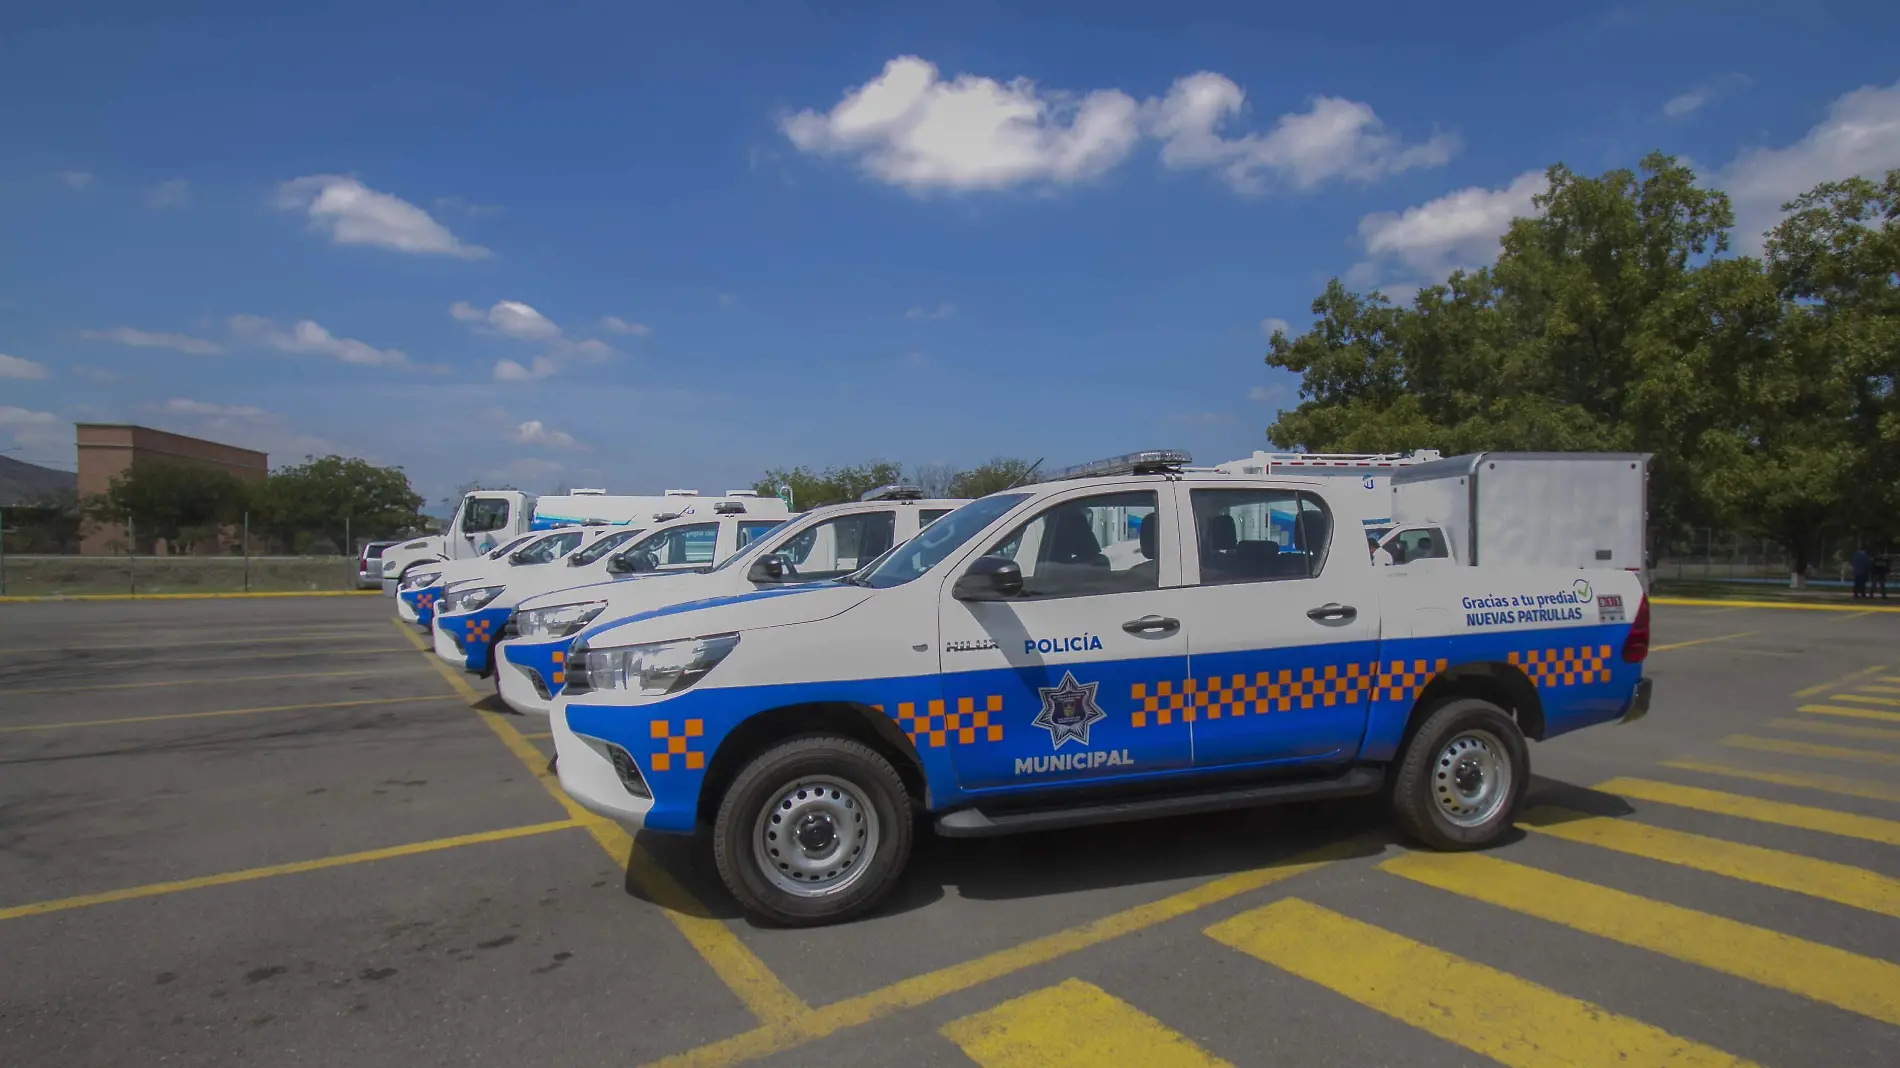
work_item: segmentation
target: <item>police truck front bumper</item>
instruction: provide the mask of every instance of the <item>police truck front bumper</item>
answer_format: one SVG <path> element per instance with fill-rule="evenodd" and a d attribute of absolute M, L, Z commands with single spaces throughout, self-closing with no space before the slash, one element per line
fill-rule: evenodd
<path fill-rule="evenodd" d="M 588 811 L 612 820 L 630 831 L 638 831 L 644 826 L 647 814 L 655 806 L 651 795 L 642 796 L 629 789 L 623 776 L 605 750 L 611 744 L 598 739 L 584 740 L 568 727 L 564 710 L 556 709 L 550 713 L 550 725 L 557 756 L 557 773 L 563 791 Z M 632 758 L 622 750 L 622 757 L 632 768 Z M 632 774 L 640 775 L 636 767 Z"/>
<path fill-rule="evenodd" d="M 1644 677 L 1638 681 L 1629 704 L 1620 722 L 1630 723 L 1645 717 L 1649 711 L 1651 703 L 1653 683 L 1652 678 Z"/>
<path fill-rule="evenodd" d="M 447 628 L 442 625 L 442 620 L 438 618 L 432 621 L 433 642 L 434 652 L 442 659 L 459 667 L 463 663 L 464 653 L 451 636 Z"/>

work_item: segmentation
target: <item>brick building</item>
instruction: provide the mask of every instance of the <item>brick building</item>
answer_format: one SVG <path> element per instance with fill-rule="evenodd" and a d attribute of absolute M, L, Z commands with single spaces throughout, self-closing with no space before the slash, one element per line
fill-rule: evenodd
<path fill-rule="evenodd" d="M 123 474 L 135 462 L 191 463 L 219 468 L 248 481 L 262 480 L 269 470 L 267 453 L 129 424 L 78 423 L 77 428 L 77 492 L 82 499 L 107 491 L 112 477 Z M 108 555 L 114 551 L 109 545 L 125 540 L 125 529 L 117 524 L 103 525 L 89 524 L 80 546 L 83 555 Z"/>

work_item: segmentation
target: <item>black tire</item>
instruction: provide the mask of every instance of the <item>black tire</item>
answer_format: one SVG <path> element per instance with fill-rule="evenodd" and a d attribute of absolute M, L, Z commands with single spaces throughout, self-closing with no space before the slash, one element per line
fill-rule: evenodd
<path fill-rule="evenodd" d="M 817 736 L 786 741 L 754 757 L 729 784 L 720 802 L 713 828 L 712 852 L 722 881 L 746 911 L 758 919 L 784 926 L 810 926 L 848 920 L 875 908 L 894 886 L 906 864 L 913 840 L 913 821 L 908 795 L 895 769 L 881 754 L 859 742 L 838 736 Z M 809 897 L 781 888 L 763 867 L 753 840 L 763 819 L 804 782 L 823 779 L 850 786 L 875 815 L 869 857 L 847 857 L 840 870 L 855 862 L 863 867 L 835 891 Z"/>
<path fill-rule="evenodd" d="M 1419 843 L 1440 851 L 1470 850 L 1489 845 L 1512 826 L 1530 779 L 1530 764 L 1526 740 L 1510 715 L 1498 706 L 1479 698 L 1452 697 L 1428 713 L 1402 756 L 1391 786 L 1394 816 L 1403 832 Z M 1463 800 L 1456 789 L 1461 771 L 1469 778 L 1473 766 L 1446 749 L 1455 740 L 1467 745 L 1476 742 L 1492 749 L 1485 759 L 1502 760 L 1510 779 L 1501 793 L 1459 819 L 1453 806 Z M 1479 767 L 1478 782 L 1483 782 L 1483 768 Z"/>

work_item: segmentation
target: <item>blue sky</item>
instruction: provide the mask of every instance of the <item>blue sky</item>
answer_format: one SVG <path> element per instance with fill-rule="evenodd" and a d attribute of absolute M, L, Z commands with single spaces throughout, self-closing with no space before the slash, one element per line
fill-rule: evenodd
<path fill-rule="evenodd" d="M 1488 259 L 1510 215 L 1526 211 L 1550 162 L 1593 174 L 1662 148 L 1733 191 L 1745 228 L 1767 226 L 1780 200 L 1820 180 L 1900 166 L 1900 9 L 1890 4 L 1248 4 L 862 4 L 534 5 L 13 0 L 0 18 L 0 444 L 12 457 L 71 465 L 72 421 L 133 421 L 267 449 L 276 464 L 335 450 L 405 467 L 430 499 L 469 479 L 547 490 L 562 482 L 632 492 L 748 485 L 766 466 L 888 460 L 969 464 L 1002 453 L 1063 464 L 1142 447 L 1182 446 L 1209 463 L 1247 454 L 1298 383 L 1263 366 L 1264 322 L 1307 323 L 1311 299 L 1331 276 L 1400 293 Z"/>

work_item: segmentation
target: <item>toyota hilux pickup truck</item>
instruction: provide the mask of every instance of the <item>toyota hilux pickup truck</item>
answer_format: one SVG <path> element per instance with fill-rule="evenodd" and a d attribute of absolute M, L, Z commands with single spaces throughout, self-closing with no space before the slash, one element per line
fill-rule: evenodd
<path fill-rule="evenodd" d="M 1636 573 L 1606 567 L 1375 566 L 1352 496 L 1319 481 L 1189 471 L 1185 454 L 1140 453 L 1051 475 L 1048 482 L 986 496 L 948 514 L 864 569 L 840 579 L 702 599 L 593 623 L 573 638 L 565 657 L 565 685 L 549 712 L 561 785 L 578 803 L 631 829 L 705 837 L 723 883 L 751 916 L 787 926 L 838 921 L 874 909 L 902 876 L 921 813 L 945 836 L 991 835 L 1274 803 L 1388 793 L 1398 827 L 1424 846 L 1452 851 L 1486 846 L 1511 828 L 1531 775 L 1527 742 L 1646 714 L 1649 606 Z"/>
<path fill-rule="evenodd" d="M 825 580 L 851 573 L 967 502 L 959 499 L 927 499 L 920 488 L 892 484 L 867 492 L 860 501 L 817 508 L 773 529 L 709 569 L 633 571 L 616 579 L 520 597 L 490 661 L 497 675 L 497 692 L 511 709 L 526 714 L 545 715 L 564 682 L 563 662 L 572 637 L 595 619 L 622 618 L 674 604 Z M 544 582 L 560 581 L 558 575 L 539 577 Z"/>

